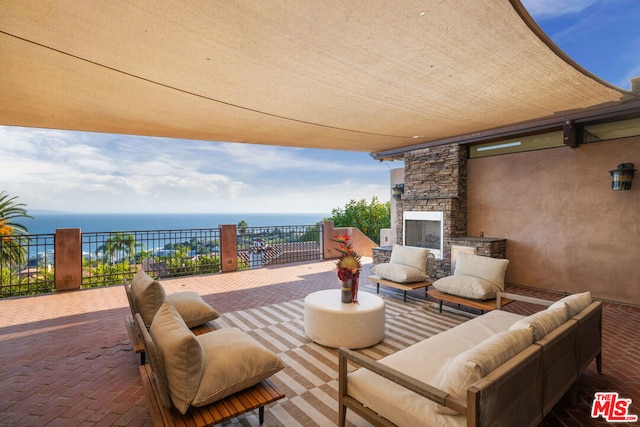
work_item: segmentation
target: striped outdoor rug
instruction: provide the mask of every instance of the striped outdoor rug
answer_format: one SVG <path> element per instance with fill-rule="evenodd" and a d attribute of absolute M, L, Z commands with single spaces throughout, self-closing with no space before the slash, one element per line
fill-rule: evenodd
<path fill-rule="evenodd" d="M 224 314 L 216 321 L 223 327 L 236 327 L 248 333 L 281 357 L 287 367 L 274 376 L 274 381 L 285 390 L 286 398 L 265 407 L 265 426 L 337 426 L 338 414 L 337 392 L 338 388 L 338 365 L 337 350 L 316 344 L 306 337 L 304 330 L 304 303 L 302 299 L 290 302 Z M 448 311 L 439 314 L 436 303 L 408 297 L 406 304 L 402 300 L 402 294 L 391 290 L 386 292 L 381 289 L 380 296 L 386 301 L 386 327 L 384 340 L 376 346 L 358 351 L 375 359 L 381 358 L 468 320 L 471 316 L 467 313 Z M 259 426 L 257 410 L 224 424 L 230 426 Z M 367 422 L 349 410 L 347 414 L 348 425 L 367 426 Z M 376 292 L 374 288 L 363 287 L 359 292 Z"/>

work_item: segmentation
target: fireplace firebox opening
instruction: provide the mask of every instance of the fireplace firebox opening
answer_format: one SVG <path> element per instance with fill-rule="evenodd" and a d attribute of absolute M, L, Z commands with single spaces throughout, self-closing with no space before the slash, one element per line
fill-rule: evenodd
<path fill-rule="evenodd" d="M 444 213 L 436 211 L 407 211 L 403 213 L 403 244 L 406 246 L 413 246 L 427 248 L 434 254 L 437 259 L 442 259 L 443 249 Z"/>

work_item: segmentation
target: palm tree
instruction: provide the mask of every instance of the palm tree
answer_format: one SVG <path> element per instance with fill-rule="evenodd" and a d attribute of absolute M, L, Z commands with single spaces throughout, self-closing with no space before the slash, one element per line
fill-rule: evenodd
<path fill-rule="evenodd" d="M 248 225 L 246 221 L 242 220 L 237 224 L 237 227 L 241 236 L 247 235 L 246 234 L 248 228 Z"/>
<path fill-rule="evenodd" d="M 248 226 L 247 222 L 243 220 L 241 220 L 237 225 L 237 229 L 240 236 L 239 242 L 245 243 Z"/>
<path fill-rule="evenodd" d="M 125 257 L 128 257 L 135 254 L 135 248 L 140 245 L 136 243 L 134 235 L 126 233 L 115 233 L 106 240 L 104 244 L 97 248 L 96 253 L 102 252 L 104 257 L 111 261 L 117 256 L 118 259 Z"/>
<path fill-rule="evenodd" d="M 27 251 L 24 246 L 32 240 L 28 236 L 28 228 L 20 224 L 13 221 L 17 218 L 28 218 L 33 219 L 24 208 L 27 205 L 20 203 L 16 203 L 17 196 L 9 197 L 6 191 L 1 191 L 0 196 L 0 266 L 9 265 L 16 263 L 24 263 L 26 260 Z"/>

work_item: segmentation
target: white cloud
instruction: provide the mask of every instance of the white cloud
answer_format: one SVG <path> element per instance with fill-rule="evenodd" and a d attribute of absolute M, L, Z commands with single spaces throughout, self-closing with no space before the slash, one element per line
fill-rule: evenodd
<path fill-rule="evenodd" d="M 41 209 L 77 212 L 295 212 L 327 213 L 353 199 L 370 199 L 375 195 L 381 200 L 388 199 L 389 167 L 370 158 L 367 154 L 228 143 L 221 143 L 34 129 L 0 126 L 0 149 L 3 154 L 3 166 L 0 170 L 1 189 L 20 197 L 30 210 Z"/>
<path fill-rule="evenodd" d="M 602 0 L 565 0 L 561 1 L 555 0 L 520 0 L 531 16 L 537 19 L 541 18 L 554 17 L 579 13 Z"/>

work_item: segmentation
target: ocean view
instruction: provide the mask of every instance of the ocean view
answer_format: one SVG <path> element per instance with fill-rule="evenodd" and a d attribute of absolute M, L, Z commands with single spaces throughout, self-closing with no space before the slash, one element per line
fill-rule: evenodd
<path fill-rule="evenodd" d="M 331 215 L 322 213 L 314 214 L 305 213 L 299 214 L 216 213 L 206 214 L 93 214 L 71 213 L 40 213 L 36 211 L 28 213 L 36 219 L 20 219 L 20 223 L 28 228 L 29 234 L 52 234 L 59 228 L 80 228 L 82 232 L 96 232 L 187 229 L 216 228 L 222 224 L 237 224 L 241 221 L 245 221 L 249 227 L 297 225 L 313 225 Z"/>

